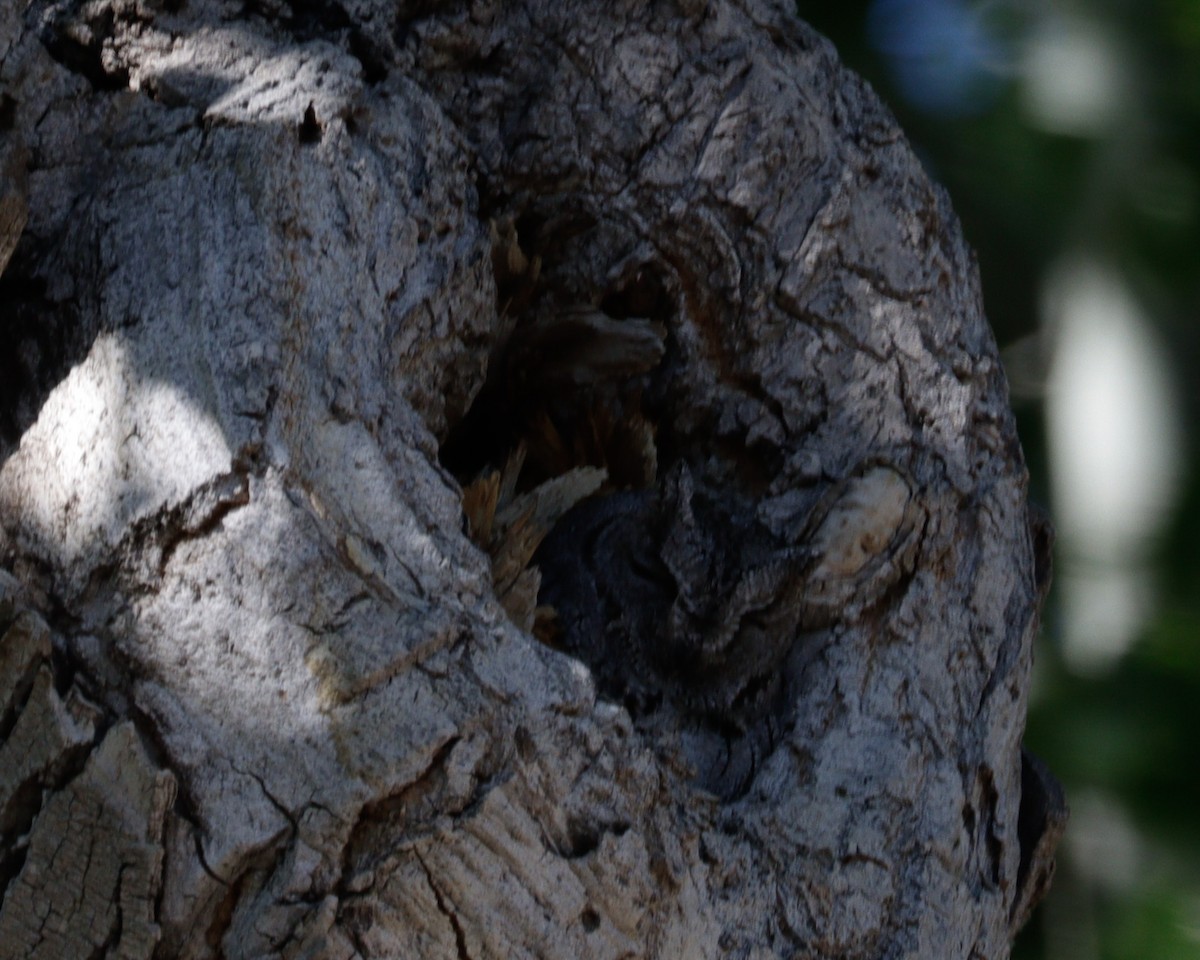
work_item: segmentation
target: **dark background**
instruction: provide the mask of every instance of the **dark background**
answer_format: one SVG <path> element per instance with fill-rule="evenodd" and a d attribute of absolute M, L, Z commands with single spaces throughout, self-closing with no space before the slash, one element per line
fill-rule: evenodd
<path fill-rule="evenodd" d="M 1008 371 L 1034 498 L 1051 510 L 1056 525 L 1055 580 L 1038 640 L 1027 742 L 1063 779 L 1073 811 L 1052 892 L 1016 943 L 1015 958 L 1057 960 L 1200 958 L 1200 480 L 1194 428 L 1200 404 L 1194 373 L 1200 342 L 1200 0 L 1021 2 L 1017 0 L 885 0 L 801 3 L 797 12 L 835 42 L 845 62 L 867 78 L 896 114 L 932 177 L 947 188 L 979 261 L 987 310 Z"/>

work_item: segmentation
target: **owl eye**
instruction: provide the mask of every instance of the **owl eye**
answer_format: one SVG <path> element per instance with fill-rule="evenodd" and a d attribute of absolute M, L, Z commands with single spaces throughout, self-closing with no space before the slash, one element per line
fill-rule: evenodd
<path fill-rule="evenodd" d="M 771 628 L 770 619 L 767 614 L 768 612 L 765 607 L 744 614 L 741 620 L 741 626 L 743 629 L 748 628 L 762 632 L 766 632 Z"/>
<path fill-rule="evenodd" d="M 774 560 L 746 571 L 740 578 L 726 604 L 725 617 L 745 623 L 752 617 L 757 617 L 764 625 L 769 624 L 771 609 L 777 605 L 787 581 L 796 574 L 799 566 L 785 558 Z"/>
<path fill-rule="evenodd" d="M 663 563 L 655 557 L 640 551 L 633 551 L 629 557 L 629 569 L 636 576 L 644 580 L 659 583 L 669 579 L 669 573 Z"/>

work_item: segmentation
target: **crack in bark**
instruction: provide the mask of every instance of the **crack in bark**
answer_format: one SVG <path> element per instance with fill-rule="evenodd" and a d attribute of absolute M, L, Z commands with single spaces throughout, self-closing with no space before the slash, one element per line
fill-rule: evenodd
<path fill-rule="evenodd" d="M 173 555 L 179 546 L 188 541 L 202 539 L 214 531 L 229 513 L 248 504 L 250 499 L 250 477 L 244 469 L 235 470 L 216 478 L 193 492 L 183 504 L 157 519 L 160 527 L 159 544 L 158 577 L 163 577 Z"/>
<path fill-rule="evenodd" d="M 424 786 L 436 793 L 441 787 L 432 782 L 443 768 L 452 750 L 463 739 L 458 735 L 454 735 L 436 749 L 427 764 L 414 778 L 388 794 L 360 807 L 357 818 L 347 834 L 343 849 L 339 875 L 332 888 L 340 895 L 363 892 L 349 889 L 352 878 L 372 872 L 392 855 L 392 850 L 377 850 L 373 843 L 373 834 L 377 828 L 390 824 L 400 825 L 403 829 L 399 837 L 393 839 L 393 844 L 406 836 L 413 836 L 414 826 L 420 828 L 420 821 L 414 821 L 410 816 L 410 807 L 415 799 L 428 799 L 418 796 Z"/>
<path fill-rule="evenodd" d="M 418 849 L 414 848 L 413 853 L 416 859 L 425 875 L 426 881 L 435 898 L 438 909 L 448 921 L 452 929 L 458 954 L 459 960 L 473 960 L 467 947 L 465 932 L 456 912 L 448 905 L 447 900 L 434 880 L 432 873 Z"/>
<path fill-rule="evenodd" d="M 281 801 L 274 796 L 267 786 L 263 776 L 254 772 L 241 769 L 231 761 L 230 768 L 237 774 L 247 777 L 257 783 L 263 795 L 276 810 L 290 824 L 290 834 L 287 840 L 282 841 L 282 846 L 287 846 L 288 842 L 299 834 L 298 817 Z"/>

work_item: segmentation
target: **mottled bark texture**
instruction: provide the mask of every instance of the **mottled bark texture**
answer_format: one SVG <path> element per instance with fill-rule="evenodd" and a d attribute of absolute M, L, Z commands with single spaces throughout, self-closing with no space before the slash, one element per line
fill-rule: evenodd
<path fill-rule="evenodd" d="M 1038 603 L 1048 574 L 1025 508 L 1026 476 L 971 257 L 944 193 L 929 183 L 886 110 L 784 3 L 409 2 L 375 0 L 6 0 L 0 6 L 0 412 L 0 695 L 0 952 L 5 957 L 838 957 L 1000 958 L 1045 878 L 1060 813 L 1028 806 L 1053 783 L 1028 766 L 1024 837 L 1020 745 Z"/>

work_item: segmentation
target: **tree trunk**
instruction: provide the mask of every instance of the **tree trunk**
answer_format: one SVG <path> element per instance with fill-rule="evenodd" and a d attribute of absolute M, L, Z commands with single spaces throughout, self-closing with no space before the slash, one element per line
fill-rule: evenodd
<path fill-rule="evenodd" d="M 1026 476 L 970 253 L 950 209 L 870 90 L 782 3 L 397 2 L 393 0 L 9 0 L 0 6 L 2 413 L 0 643 L 0 953 L 5 957 L 1001 957 L 1047 877 L 1062 811 L 1046 774 L 1019 750 L 1048 535 L 1026 512 Z"/>

